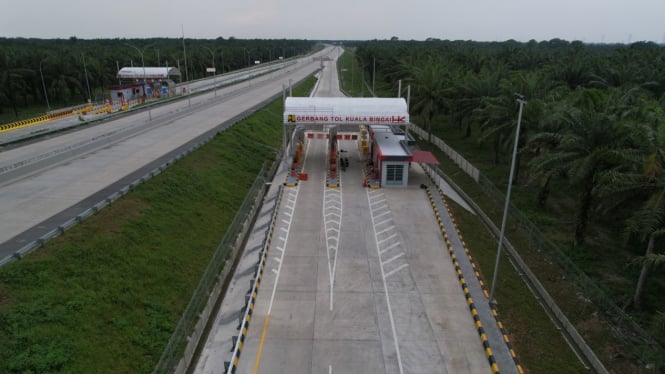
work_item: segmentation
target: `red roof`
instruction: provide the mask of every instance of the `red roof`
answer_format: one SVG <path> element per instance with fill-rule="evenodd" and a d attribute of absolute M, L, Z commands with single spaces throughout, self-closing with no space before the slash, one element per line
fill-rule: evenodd
<path fill-rule="evenodd" d="M 432 153 L 428 151 L 417 150 L 413 150 L 411 151 L 412 155 L 411 161 L 413 162 L 438 165 L 440 163 L 439 162 Z"/>

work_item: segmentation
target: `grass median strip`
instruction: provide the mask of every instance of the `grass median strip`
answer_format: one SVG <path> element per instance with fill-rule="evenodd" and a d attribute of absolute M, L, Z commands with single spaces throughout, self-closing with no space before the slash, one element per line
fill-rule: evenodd
<path fill-rule="evenodd" d="M 151 372 L 160 356 L 213 253 L 264 162 L 274 157 L 273 148 L 281 147 L 281 117 L 282 103 L 280 99 L 215 137 L 212 141 L 83 223 L 50 242 L 42 249 L 21 260 L 0 268 L 0 372 Z M 314 83 L 312 78 L 297 90 L 295 95 L 305 95 Z"/>

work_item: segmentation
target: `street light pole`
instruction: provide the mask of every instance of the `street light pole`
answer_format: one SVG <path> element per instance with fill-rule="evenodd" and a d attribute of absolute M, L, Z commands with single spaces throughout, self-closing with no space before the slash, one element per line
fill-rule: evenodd
<path fill-rule="evenodd" d="M 147 103 L 146 87 L 147 83 L 145 67 L 144 60 L 144 51 L 152 45 L 145 46 L 142 50 L 135 46 L 127 43 L 124 44 L 126 45 L 133 48 L 140 54 L 142 63 L 143 77 L 143 81 L 144 83 L 143 88 L 143 92 L 146 97 L 146 101 Z M 148 108 L 149 120 L 151 120 L 151 110 L 149 105 Z"/>
<path fill-rule="evenodd" d="M 375 96 L 375 84 L 376 66 L 376 59 L 373 55 L 373 64 L 372 83 L 372 95 Z"/>
<path fill-rule="evenodd" d="M 49 104 L 47 92 L 43 75 L 42 68 L 42 62 L 46 60 L 45 58 L 44 60 L 40 61 L 39 69 L 43 88 L 46 102 L 47 106 L 47 112 L 50 112 L 50 104 Z"/>
<path fill-rule="evenodd" d="M 87 70 L 86 66 L 84 53 L 81 53 L 83 62 L 85 76 L 88 94 L 88 103 L 91 103 L 91 93 L 88 78 Z"/>
<path fill-rule="evenodd" d="M 203 48 L 204 48 L 210 52 L 212 56 L 213 76 L 214 91 L 214 95 L 216 98 L 217 94 L 216 73 L 214 54 L 214 53 L 210 48 L 203 46 Z"/>
<path fill-rule="evenodd" d="M 501 228 L 495 264 L 489 299 L 490 303 L 495 303 L 494 296 L 499 268 L 499 264 L 504 236 L 510 197 L 514 172 L 516 160 L 516 156 L 518 145 L 523 108 L 527 101 L 525 97 L 520 94 L 516 94 L 519 105 L 518 119 L 517 124 L 510 171 L 507 191 L 504 208 Z"/>

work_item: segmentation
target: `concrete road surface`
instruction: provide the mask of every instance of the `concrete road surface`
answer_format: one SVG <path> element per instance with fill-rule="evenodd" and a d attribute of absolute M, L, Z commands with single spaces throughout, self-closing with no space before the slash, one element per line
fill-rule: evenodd
<path fill-rule="evenodd" d="M 309 176 L 295 187 L 285 187 L 267 256 L 267 262 L 236 372 L 251 373 L 492 373 L 491 369 L 431 205 L 420 184 L 429 182 L 421 168 L 414 164 L 410 170 L 409 187 L 373 189 L 363 187 L 363 159 L 355 141 L 341 140 L 338 147 L 349 160 L 349 167 L 341 173 L 340 188 L 327 188 L 325 182 L 328 139 L 307 139 L 304 170 Z M 232 337 L 240 335 L 238 328 L 260 250 L 260 240 L 253 238 L 241 259 L 236 274 L 216 317 L 195 368 L 195 373 L 218 373 L 224 371 L 224 361 L 230 361 L 234 347 Z M 331 64 L 323 69 L 317 93 L 332 95 L 338 77 Z M 267 199 L 272 202 L 286 175 L 282 172 L 275 179 Z M 261 238 L 268 224 L 262 224 L 252 235 Z"/>
<path fill-rule="evenodd" d="M 171 152 L 216 128 L 221 124 L 257 104 L 281 92 L 283 85 L 303 79 L 319 68 L 319 64 L 308 57 L 282 72 L 265 75 L 235 86 L 219 89 L 215 97 L 213 92 L 192 98 L 156 107 L 151 110 L 151 120 L 147 110 L 73 132 L 61 134 L 0 151 L 0 260 L 13 254 L 16 250 L 85 210 L 121 188 L 148 171 L 149 167 Z M 321 54 L 330 52 L 329 48 Z"/>

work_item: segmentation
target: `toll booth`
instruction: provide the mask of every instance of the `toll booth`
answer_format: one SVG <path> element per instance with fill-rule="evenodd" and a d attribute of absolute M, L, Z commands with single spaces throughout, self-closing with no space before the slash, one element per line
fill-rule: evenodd
<path fill-rule="evenodd" d="M 360 126 L 368 129 L 369 137 L 367 160 L 367 170 L 372 180 L 367 185 L 404 187 L 408 185 L 408 175 L 411 162 L 439 163 L 430 152 L 414 150 L 415 142 L 403 131 L 409 124 L 409 116 L 405 99 L 401 98 L 297 97 L 288 97 L 285 101 L 285 107 L 283 121 L 283 125 L 311 130 L 319 128 L 322 132 L 334 128 L 334 132 L 343 132 L 352 129 L 357 132 Z"/>

